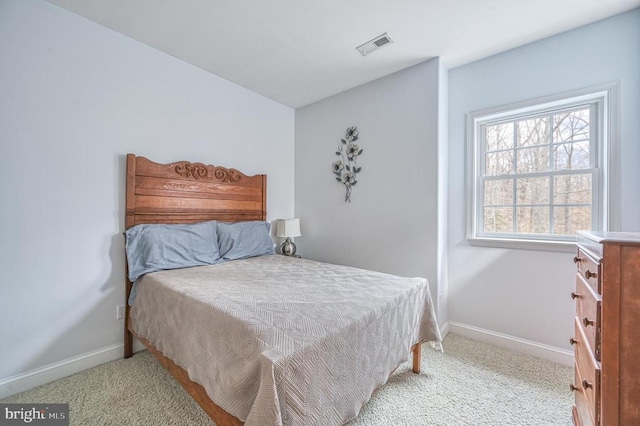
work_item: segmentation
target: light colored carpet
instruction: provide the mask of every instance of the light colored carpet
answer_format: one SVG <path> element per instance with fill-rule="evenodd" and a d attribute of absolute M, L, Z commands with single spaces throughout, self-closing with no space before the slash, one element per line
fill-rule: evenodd
<path fill-rule="evenodd" d="M 378 390 L 350 426 L 373 425 L 492 425 L 568 426 L 572 424 L 571 417 L 572 395 L 568 386 L 573 378 L 573 369 L 471 340 L 450 333 L 444 343 L 444 354 L 436 352 L 427 343 L 423 347 L 422 374 L 414 375 L 408 362 L 399 367 L 387 384 Z M 204 412 L 148 352 L 144 351 L 127 360 L 114 361 L 3 400 L 2 403 L 70 403 L 71 425 L 180 425 L 212 425 Z"/>

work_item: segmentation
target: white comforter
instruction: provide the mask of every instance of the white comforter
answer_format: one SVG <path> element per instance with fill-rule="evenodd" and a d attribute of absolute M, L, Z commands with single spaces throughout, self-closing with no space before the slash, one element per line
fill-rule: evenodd
<path fill-rule="evenodd" d="M 422 278 L 406 278 L 353 268 L 276 255 L 271 255 L 213 265 L 151 273 L 140 279 L 131 315 L 133 329 L 188 372 L 190 379 L 201 384 L 215 403 L 249 425 L 290 425 L 307 424 L 340 425 L 354 418 L 378 386 L 386 382 L 390 372 L 409 357 L 411 345 L 419 341 L 441 341 L 427 280 Z"/>

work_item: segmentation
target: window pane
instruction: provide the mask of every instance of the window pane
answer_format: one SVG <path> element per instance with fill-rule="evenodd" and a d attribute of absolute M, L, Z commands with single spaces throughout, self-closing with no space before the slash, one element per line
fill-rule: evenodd
<path fill-rule="evenodd" d="M 513 151 L 504 151 L 502 152 L 498 152 L 490 153 L 486 154 L 485 173 L 486 176 L 497 176 L 505 174 L 510 174 L 514 172 L 513 165 Z"/>
<path fill-rule="evenodd" d="M 509 246 L 508 241 L 529 241 L 537 243 L 551 241 L 571 241 L 575 239 L 575 231 L 581 228 L 602 227 L 606 218 L 601 215 L 608 210 L 607 197 L 601 196 L 608 193 L 609 171 L 605 160 L 610 156 L 598 155 L 616 148 L 604 145 L 601 137 L 609 131 L 606 117 L 611 87 L 594 93 L 581 92 L 571 97 L 551 96 L 539 101 L 525 101 L 520 104 L 469 113 L 467 133 L 468 156 L 475 161 L 467 190 L 469 234 L 471 239 L 484 239 L 483 244 Z"/>
<path fill-rule="evenodd" d="M 550 202 L 549 198 L 550 188 L 550 179 L 547 175 L 546 177 L 532 178 L 521 178 L 517 179 L 517 204 L 549 204 Z"/>
<path fill-rule="evenodd" d="M 508 123 L 504 124 L 487 126 L 485 131 L 486 151 L 491 151 L 496 150 L 513 148 L 514 141 L 513 134 L 513 130 L 514 128 L 513 123 Z"/>
<path fill-rule="evenodd" d="M 516 123 L 517 129 L 518 146 L 530 146 L 543 144 L 547 144 L 550 142 L 549 135 L 548 117 L 542 117 L 533 119 L 520 121 Z"/>
<path fill-rule="evenodd" d="M 554 176 L 554 185 L 553 204 L 591 204 L 591 195 L 592 189 L 591 174 L 581 174 L 575 175 Z"/>
<path fill-rule="evenodd" d="M 589 141 L 584 141 L 582 142 L 566 143 L 553 146 L 553 150 L 555 159 L 555 170 L 576 170 L 590 168 L 589 147 Z"/>
<path fill-rule="evenodd" d="M 484 186 L 484 205 L 513 205 L 513 179 L 501 179 L 499 180 L 495 180 L 485 181 Z"/>
<path fill-rule="evenodd" d="M 554 127 L 553 138 L 555 142 L 564 142 L 576 140 L 589 139 L 589 107 L 581 110 L 558 114 L 553 117 Z"/>
<path fill-rule="evenodd" d="M 517 173 L 530 173 L 548 171 L 549 169 L 549 149 L 547 145 L 546 147 L 518 149 L 517 152 Z"/>
<path fill-rule="evenodd" d="M 513 209 L 510 207 L 484 207 L 484 232 L 491 233 L 513 233 Z"/>
<path fill-rule="evenodd" d="M 587 230 L 591 229 L 591 207 L 554 207 L 554 234 L 573 235 L 578 230 Z"/>
<path fill-rule="evenodd" d="M 516 207 L 517 221 L 517 232 L 524 233 L 539 233 L 546 234 L 550 233 L 550 228 L 549 207 Z"/>

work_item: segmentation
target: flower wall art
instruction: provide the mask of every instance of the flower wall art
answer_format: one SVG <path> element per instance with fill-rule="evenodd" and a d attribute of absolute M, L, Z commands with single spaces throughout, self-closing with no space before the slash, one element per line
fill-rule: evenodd
<path fill-rule="evenodd" d="M 332 169 L 336 180 L 344 185 L 346 190 L 345 202 L 351 202 L 351 193 L 352 189 L 357 183 L 356 175 L 362 170 L 357 164 L 358 157 L 364 152 L 356 142 L 358 139 L 358 131 L 356 125 L 347 129 L 344 139 L 341 139 L 341 144 L 335 154 L 341 158 L 332 164 Z"/>

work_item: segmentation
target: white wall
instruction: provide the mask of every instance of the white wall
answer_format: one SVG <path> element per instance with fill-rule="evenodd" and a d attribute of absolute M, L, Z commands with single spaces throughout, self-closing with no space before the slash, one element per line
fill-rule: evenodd
<path fill-rule="evenodd" d="M 628 231 L 640 231 L 640 144 L 637 139 L 640 132 L 640 8 L 636 10 L 452 70 L 449 74 L 449 300 L 449 320 L 569 350 L 568 338 L 574 333 L 572 321 L 574 306 L 569 296 L 574 284 L 573 254 L 565 253 L 473 247 L 465 241 L 465 114 L 472 111 L 563 92 L 617 80 L 621 81 L 620 136 L 622 185 L 621 228 Z"/>
<path fill-rule="evenodd" d="M 123 228 L 125 153 L 132 152 L 162 162 L 181 160 L 203 161 L 269 175 L 269 219 L 294 216 L 294 111 L 41 0 L 6 0 L 0 3 L 0 348 L 0 380 L 122 341 L 122 322 L 115 320 L 115 305 L 124 302 Z M 449 74 L 449 106 L 447 111 L 447 71 L 438 60 L 429 61 L 295 111 L 295 214 L 302 218 L 303 237 L 296 240 L 305 257 L 410 276 L 427 276 L 434 295 L 447 293 L 447 255 L 449 264 L 449 318 L 453 321 L 564 348 L 571 333 L 573 270 L 570 254 L 471 247 L 464 240 L 464 136 L 466 112 L 620 79 L 621 85 L 622 230 L 640 230 L 640 145 L 637 141 L 640 128 L 640 10 L 634 11 L 453 70 Z M 329 167 L 345 128 L 359 126 L 362 170 L 350 204 L 344 202 L 344 188 L 334 180 Z M 447 320 L 446 306 L 439 306 L 440 322 Z"/>
<path fill-rule="evenodd" d="M 437 156 L 438 167 L 437 180 L 437 190 L 438 194 L 437 201 L 437 248 L 438 314 L 438 319 L 442 329 L 448 321 L 448 250 L 448 189 L 448 110 L 449 106 L 448 85 L 448 71 L 441 60 L 439 65 L 438 96 L 438 133 Z"/>
<path fill-rule="evenodd" d="M 0 3 L 0 267 L 0 380 L 101 348 L 122 342 L 123 322 L 115 319 L 115 305 L 124 303 L 124 267 L 123 232 L 125 153 L 132 152 L 162 163 L 186 159 L 233 167 L 250 174 L 268 173 L 268 219 L 293 216 L 294 142 L 294 111 L 44 1 L 28 0 L 5 0 Z"/>
<path fill-rule="evenodd" d="M 408 276 L 422 276 L 429 280 L 435 302 L 437 289 L 438 149 L 438 116 L 440 73 L 446 71 L 438 59 L 423 63 L 296 110 L 296 158 L 295 213 L 301 219 L 302 237 L 296 240 L 301 254 L 307 258 Z M 352 203 L 344 202 L 345 188 L 334 179 L 330 165 L 337 159 L 335 152 L 346 129 L 356 124 L 360 133 L 358 144 L 365 150 L 357 162 L 362 169 L 352 193 Z"/>

